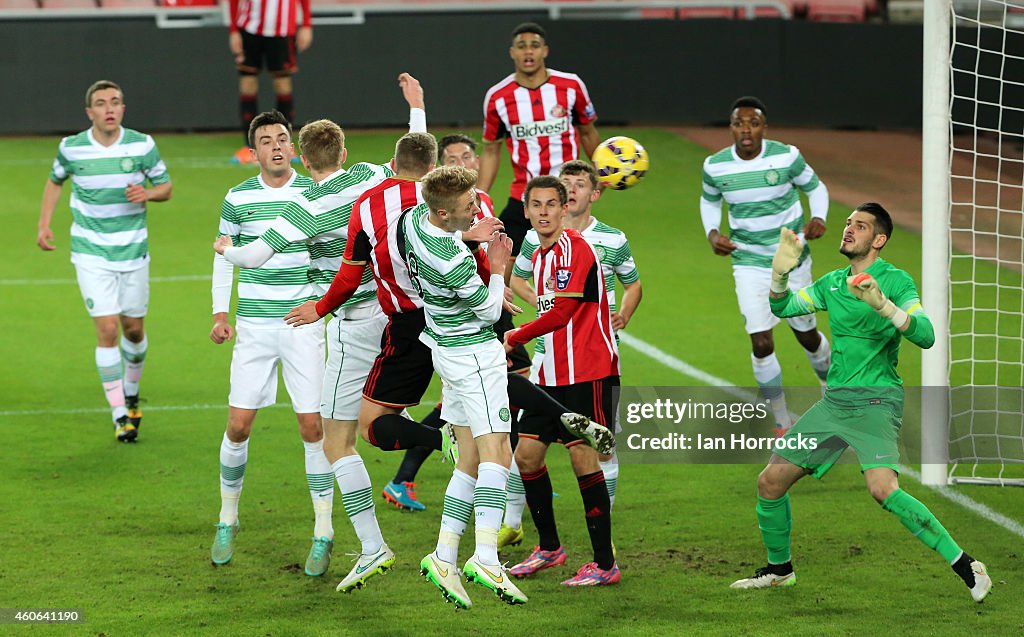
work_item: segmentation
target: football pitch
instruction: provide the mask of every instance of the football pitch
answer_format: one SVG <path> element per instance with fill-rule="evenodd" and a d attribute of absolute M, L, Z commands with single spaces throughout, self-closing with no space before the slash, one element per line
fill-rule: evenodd
<path fill-rule="evenodd" d="M 953 490 L 1005 518 L 1001 525 L 905 476 L 901 485 L 929 507 L 966 551 L 987 564 L 995 582 L 991 596 L 979 606 L 945 563 L 870 499 L 856 465 L 840 464 L 820 483 L 807 478 L 793 488 L 793 559 L 800 581 L 794 588 L 737 592 L 727 587 L 765 562 L 754 510 L 758 465 L 623 465 L 612 521 L 622 584 L 598 589 L 568 589 L 558 584 L 591 557 L 578 492 L 565 452 L 554 447 L 549 456 L 560 535 L 570 558 L 566 566 L 520 583 L 531 602 L 512 608 L 472 586 L 473 610 L 456 613 L 418 573 L 419 559 L 434 548 L 450 468 L 432 457 L 418 476 L 418 495 L 428 508 L 419 514 L 400 513 L 378 498 L 401 458 L 359 443 L 373 482 L 381 529 L 399 559 L 395 569 L 349 595 L 334 592 L 359 545 L 336 495 L 334 560 L 327 577 L 308 578 L 302 568 L 312 534 L 312 511 L 303 468 L 303 450 L 282 384 L 278 405 L 260 412 L 252 433 L 235 557 L 228 566 L 212 567 L 208 554 L 219 509 L 218 450 L 226 419 L 230 346 L 211 343 L 210 272 L 220 206 L 225 191 L 257 171 L 227 163 L 239 135 L 156 135 L 175 188 L 172 202 L 150 205 L 151 297 L 147 328 L 150 346 L 142 388 L 144 419 L 137 445 L 116 444 L 94 364 L 95 338 L 68 261 L 68 186 L 53 222 L 58 252 L 44 254 L 34 245 L 40 195 L 56 150 L 58 138 L 6 138 L 0 165 L 0 219 L 10 235 L 0 277 L 0 319 L 3 329 L 0 375 L 0 519 L 0 608 L 80 609 L 85 623 L 35 627 L 33 634 L 108 635 L 420 635 L 435 632 L 482 635 L 863 635 L 867 634 L 1008 635 L 1024 633 L 1024 493 L 1010 488 L 960 486 Z M 637 189 L 606 193 L 593 209 L 596 217 L 627 232 L 643 283 L 644 297 L 621 348 L 624 386 L 696 386 L 715 378 L 740 386 L 752 385 L 748 341 L 737 309 L 729 261 L 711 254 L 699 219 L 700 168 L 707 151 L 663 129 L 600 129 L 603 137 L 622 133 L 639 139 L 650 152 L 651 170 Z M 836 249 L 851 202 L 833 201 L 826 236 L 813 244 L 815 276 L 846 264 Z M 811 386 L 817 380 L 796 341 L 780 326 L 775 339 L 787 386 Z M 349 161 L 386 161 L 397 133 L 348 133 Z M 901 230 L 883 256 L 920 281 L 921 237 Z M 920 384 L 920 352 L 904 341 L 899 368 L 908 385 Z M 526 514 L 527 541 L 502 556 L 514 564 L 528 553 L 536 536 Z M 493 198 L 501 209 L 511 171 L 504 158 Z M 423 415 L 441 395 L 436 381 L 413 415 Z M 23 635 L 26 628 L 0 624 L 0 634 Z M 473 537 L 467 532 L 460 557 L 470 556 Z"/>

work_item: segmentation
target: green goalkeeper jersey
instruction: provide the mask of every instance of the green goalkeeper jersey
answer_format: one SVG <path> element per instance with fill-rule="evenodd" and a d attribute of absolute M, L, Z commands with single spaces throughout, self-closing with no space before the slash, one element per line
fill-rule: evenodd
<path fill-rule="evenodd" d="M 865 271 L 874 277 L 885 296 L 910 315 L 910 324 L 902 334 L 895 326 L 849 292 L 846 281 L 851 274 L 851 267 L 835 270 L 823 276 L 795 294 L 787 290 L 785 298 L 770 298 L 771 311 L 781 319 L 826 310 L 833 336 L 831 365 L 828 371 L 826 397 L 844 388 L 883 387 L 902 388 L 902 380 L 896 370 L 902 336 L 926 350 L 934 343 L 934 333 L 931 323 L 922 308 L 918 292 L 910 275 L 878 257 Z"/>

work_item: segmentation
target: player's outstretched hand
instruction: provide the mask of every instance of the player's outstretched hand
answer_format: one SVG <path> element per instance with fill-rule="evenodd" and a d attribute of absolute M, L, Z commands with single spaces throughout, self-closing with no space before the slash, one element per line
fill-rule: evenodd
<path fill-rule="evenodd" d="M 316 312 L 316 300 L 309 300 L 292 309 L 285 317 L 285 322 L 292 327 L 297 327 L 314 323 L 322 317 Z"/>
<path fill-rule="evenodd" d="M 732 253 L 738 247 L 726 236 L 722 235 L 716 230 L 712 230 L 708 236 L 708 240 L 714 253 L 719 256 L 726 256 Z"/>
<path fill-rule="evenodd" d="M 514 293 L 510 287 L 506 287 L 504 291 L 503 305 L 503 309 L 508 312 L 513 316 L 520 314 L 523 310 L 514 303 Z"/>
<path fill-rule="evenodd" d="M 474 241 L 480 243 L 485 243 L 491 241 L 495 233 L 502 231 L 504 228 L 503 223 L 497 217 L 486 217 L 476 222 L 468 231 L 462 233 L 462 240 L 465 242 Z"/>
<path fill-rule="evenodd" d="M 223 255 L 226 249 L 233 246 L 232 242 L 231 237 L 226 235 L 222 235 L 213 243 L 213 247 L 214 251 L 221 255 Z"/>
<path fill-rule="evenodd" d="M 418 80 L 408 73 L 401 73 L 398 77 L 398 81 L 403 93 L 403 96 L 411 108 L 425 109 L 424 94 L 421 84 Z"/>
<path fill-rule="evenodd" d="M 847 277 L 847 285 L 848 289 L 852 295 L 871 306 L 873 310 L 880 311 L 886 306 L 888 299 L 880 289 L 875 279 L 870 274 L 864 273 Z"/>
<path fill-rule="evenodd" d="M 226 319 L 216 319 L 210 334 L 211 340 L 216 344 L 221 344 L 235 337 L 235 329 L 228 323 Z"/>
<path fill-rule="evenodd" d="M 39 229 L 37 237 L 37 244 L 43 251 L 52 251 L 56 249 L 56 245 L 53 243 L 54 237 L 52 230 L 48 226 Z"/>
<path fill-rule="evenodd" d="M 812 217 L 804 228 L 804 235 L 807 240 L 815 240 L 823 236 L 826 232 L 827 228 L 824 221 L 817 217 Z"/>
<path fill-rule="evenodd" d="M 780 276 L 787 275 L 797 266 L 803 247 L 799 239 L 793 231 L 788 228 L 783 227 L 780 232 L 780 238 L 776 253 L 773 258 L 772 265 L 773 273 Z"/>

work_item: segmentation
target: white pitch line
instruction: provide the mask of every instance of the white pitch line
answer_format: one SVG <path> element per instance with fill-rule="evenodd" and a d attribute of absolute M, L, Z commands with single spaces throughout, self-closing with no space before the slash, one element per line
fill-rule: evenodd
<path fill-rule="evenodd" d="M 23 286 L 46 285 L 77 285 L 77 280 L 72 278 L 65 279 L 0 279 L 0 286 Z M 178 282 L 205 281 L 211 280 L 211 274 L 203 275 L 186 275 L 156 276 L 149 279 L 151 283 Z"/>
<path fill-rule="evenodd" d="M 727 387 L 731 384 L 726 380 L 707 373 L 677 358 L 655 346 L 623 331 L 619 333 L 620 342 L 686 376 L 713 386 L 724 386 L 726 392 L 746 400 L 751 394 L 735 387 Z M 921 484 L 966 509 L 1024 539 L 1024 525 L 959 492 L 947 487 L 931 487 Z M 921 483 L 921 475 L 909 467 L 901 465 L 900 472 Z"/>

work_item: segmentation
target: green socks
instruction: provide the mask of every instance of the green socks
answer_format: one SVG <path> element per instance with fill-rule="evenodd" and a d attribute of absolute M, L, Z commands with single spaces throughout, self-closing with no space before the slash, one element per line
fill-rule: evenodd
<path fill-rule="evenodd" d="M 904 491 L 897 489 L 881 504 L 883 508 L 897 516 L 902 524 L 923 543 L 937 552 L 952 565 L 962 553 L 960 548 L 952 538 L 948 532 L 929 510 L 926 506 Z"/>
<path fill-rule="evenodd" d="M 759 496 L 756 511 L 763 542 L 768 552 L 768 562 L 772 564 L 783 564 L 790 561 L 790 534 L 792 526 L 792 518 L 789 497 L 788 493 L 776 500 L 765 499 Z"/>

